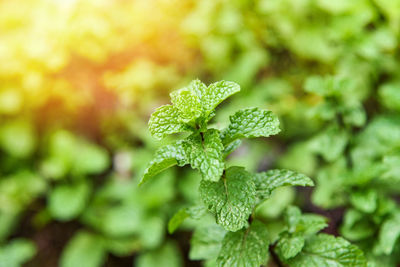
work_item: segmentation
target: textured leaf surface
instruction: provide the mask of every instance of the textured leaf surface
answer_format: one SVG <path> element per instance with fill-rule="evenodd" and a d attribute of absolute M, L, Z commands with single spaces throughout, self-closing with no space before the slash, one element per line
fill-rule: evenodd
<path fill-rule="evenodd" d="M 222 174 L 224 169 L 223 154 L 223 146 L 220 137 L 219 131 L 214 129 L 210 129 L 201 136 L 200 134 L 196 134 L 189 137 L 188 142 L 186 142 L 185 150 L 187 152 L 192 168 L 198 169 L 202 174 L 203 179 L 209 181 L 218 181 Z"/>
<path fill-rule="evenodd" d="M 255 204 L 255 187 L 250 174 L 240 167 L 232 167 L 226 170 L 226 177 L 217 182 L 202 181 L 200 185 L 200 195 L 209 210 L 216 215 L 217 223 L 221 225 L 228 231 L 237 231 L 244 227 L 248 224 L 247 220 Z"/>
<path fill-rule="evenodd" d="M 220 81 L 212 84 L 207 87 L 203 84 L 202 85 L 199 81 L 195 81 L 192 86 L 192 87 L 201 100 L 203 112 L 203 116 L 209 118 L 209 116 L 220 103 L 227 98 L 232 95 L 240 91 L 240 86 L 234 82 L 224 81 Z"/>
<path fill-rule="evenodd" d="M 152 113 L 151 117 L 149 121 L 149 130 L 152 136 L 159 140 L 166 136 L 164 135 L 175 133 L 188 131 L 191 129 L 186 125 L 179 121 L 179 112 L 174 106 L 170 105 L 165 105 L 156 109 L 156 112 Z"/>
<path fill-rule="evenodd" d="M 313 186 L 314 184 L 312 180 L 308 177 L 302 174 L 293 171 L 281 169 L 273 169 L 275 170 L 270 170 L 266 172 L 258 173 L 254 175 L 254 182 L 256 186 L 257 196 L 262 199 L 265 198 L 269 198 L 273 190 L 279 187 L 284 186 Z"/>
<path fill-rule="evenodd" d="M 192 121 L 200 116 L 202 111 L 201 106 L 200 100 L 196 94 L 190 90 L 183 88 L 185 89 L 178 90 L 171 93 L 171 100 L 174 106 L 178 111 L 179 120 L 185 123 Z"/>
<path fill-rule="evenodd" d="M 341 237 L 336 237 L 324 234 L 318 234 L 320 235 L 313 236 L 306 240 L 303 250 L 296 256 L 288 261 L 289 266 L 294 267 L 360 267 L 367 266 L 365 258 L 362 251 Z"/>
<path fill-rule="evenodd" d="M 221 247 L 221 243 L 226 233 L 224 229 L 218 225 L 214 224 L 210 226 L 200 227 L 195 230 L 190 242 L 191 244 L 189 258 L 192 260 L 199 260 L 212 259 L 217 257 Z"/>
<path fill-rule="evenodd" d="M 286 259 L 292 258 L 293 257 L 297 255 L 302 249 L 304 245 L 305 241 L 304 237 L 302 236 L 294 236 L 284 235 L 278 242 L 275 249 L 280 257 Z"/>
<path fill-rule="evenodd" d="M 180 166 L 182 166 L 188 163 L 187 156 L 184 149 L 182 140 L 175 143 L 162 147 L 158 150 L 157 150 L 154 158 L 149 164 L 145 171 L 140 184 L 145 182 L 152 177 L 164 170 L 173 166 L 177 164 Z"/>
<path fill-rule="evenodd" d="M 234 115 L 230 117 L 230 124 L 227 129 L 224 130 L 222 135 L 223 143 L 228 144 L 233 141 L 240 138 L 244 138 L 265 137 L 276 134 L 280 131 L 279 126 L 279 121 L 277 117 L 270 111 L 263 110 L 256 108 L 249 108 L 237 111 Z"/>
<path fill-rule="evenodd" d="M 268 258 L 269 244 L 269 235 L 265 225 L 255 220 L 248 229 L 244 229 L 237 232 L 228 232 L 223 241 L 221 250 L 217 259 L 217 266 L 222 267 L 258 267 L 266 262 Z"/>

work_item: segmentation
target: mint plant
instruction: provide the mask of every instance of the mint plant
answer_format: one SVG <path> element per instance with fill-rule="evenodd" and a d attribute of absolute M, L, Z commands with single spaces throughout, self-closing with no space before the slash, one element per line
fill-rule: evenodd
<path fill-rule="evenodd" d="M 215 108 L 228 97 L 239 92 L 240 88 L 238 84 L 226 81 L 217 82 L 207 86 L 198 80 L 194 80 L 186 87 L 171 93 L 171 105 L 160 106 L 151 116 L 149 123 L 150 132 L 155 139 L 161 139 L 170 134 L 185 132 L 189 133 L 186 137 L 160 148 L 145 171 L 140 184 L 166 169 L 176 165 L 180 166 L 189 165 L 200 172 L 202 176 L 199 190 L 201 201 L 200 205 L 182 208 L 171 219 L 168 227 L 170 233 L 174 232 L 186 218 L 200 218 L 208 212 L 214 216 L 217 225 L 206 226 L 193 234 L 192 242 L 191 259 L 207 261 L 218 266 L 258 266 L 267 264 L 270 259 L 280 266 L 286 265 L 295 267 L 324 266 L 366 266 L 366 261 L 362 251 L 342 238 L 317 233 L 328 225 L 322 216 L 310 214 L 302 214 L 297 207 L 288 207 L 285 213 L 284 226 L 274 238 L 267 223 L 256 216 L 255 210 L 261 203 L 270 198 L 275 189 L 284 186 L 314 186 L 313 182 L 307 175 L 284 169 L 274 169 L 259 173 L 251 173 L 241 166 L 227 166 L 225 158 L 239 146 L 243 138 L 267 137 L 280 132 L 278 117 L 270 111 L 253 108 L 239 110 L 231 116 L 229 125 L 223 129 L 215 129 L 207 126 L 215 114 Z"/>

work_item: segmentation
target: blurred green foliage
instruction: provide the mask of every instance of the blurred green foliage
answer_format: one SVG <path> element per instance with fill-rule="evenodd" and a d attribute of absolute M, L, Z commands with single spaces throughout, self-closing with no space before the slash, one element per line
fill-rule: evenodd
<path fill-rule="evenodd" d="M 230 164 L 243 166 L 252 171 L 262 171 L 275 167 L 291 169 L 307 174 L 315 180 L 316 186 L 312 192 L 283 188 L 257 210 L 274 229 L 283 221 L 282 212 L 288 204 L 295 203 L 307 212 L 319 212 L 330 218 L 328 230 L 360 246 L 368 257 L 370 266 L 396 266 L 400 261 L 398 224 L 400 180 L 400 68 L 399 61 L 400 0 L 284 0 L 120 1 L 102 0 L 66 1 L 34 0 L 0 1 L 0 118 L 0 266 L 81 266 L 125 266 L 119 260 L 128 259 L 128 265 L 151 266 L 165 258 L 165 266 L 188 265 L 187 232 L 198 228 L 197 223 L 189 220 L 173 236 L 166 233 L 167 220 L 180 208 L 196 200 L 200 177 L 188 171 L 172 169 L 142 188 L 137 188 L 138 180 L 159 144 L 151 139 L 147 127 L 148 118 L 155 108 L 167 102 L 168 93 L 196 77 L 208 82 L 224 79 L 241 84 L 242 92 L 220 108 L 214 122 L 221 126 L 232 112 L 244 107 L 258 107 L 271 110 L 281 118 L 282 132 L 274 139 L 246 142 L 229 157 Z M 199 246 L 197 256 L 216 249 Z"/>

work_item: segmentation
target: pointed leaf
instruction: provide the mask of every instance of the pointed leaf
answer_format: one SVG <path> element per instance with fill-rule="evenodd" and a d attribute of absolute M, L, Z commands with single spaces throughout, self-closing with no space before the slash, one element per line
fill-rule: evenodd
<path fill-rule="evenodd" d="M 250 108 L 237 111 L 234 115 L 230 117 L 230 125 L 224 130 L 222 134 L 222 138 L 224 145 L 228 144 L 233 141 L 240 138 L 268 137 L 268 136 L 277 134 L 280 131 L 279 126 L 279 120 L 271 111 L 261 110 L 257 108 Z"/>
<path fill-rule="evenodd" d="M 183 142 L 181 141 L 176 142 L 176 143 L 162 147 L 158 150 L 157 150 L 154 158 L 149 164 L 149 165 L 145 171 L 143 176 L 140 182 L 142 184 L 152 177 L 164 170 L 178 164 L 179 166 L 183 166 L 188 163 L 187 156 L 183 147 Z"/>
<path fill-rule="evenodd" d="M 179 114 L 177 109 L 171 105 L 165 105 L 156 109 L 154 113 L 153 112 L 149 121 L 149 131 L 153 137 L 159 140 L 165 137 L 165 135 L 174 133 L 191 131 L 190 127 L 179 121 Z"/>
<path fill-rule="evenodd" d="M 273 190 L 279 187 L 284 186 L 313 186 L 314 184 L 312 180 L 308 177 L 302 174 L 293 171 L 281 169 L 274 169 L 266 172 L 258 173 L 254 175 L 254 182 L 256 186 L 257 196 L 261 199 L 269 198 Z"/>
<path fill-rule="evenodd" d="M 304 245 L 305 241 L 304 237 L 300 235 L 295 235 L 291 236 L 287 234 L 282 237 L 279 240 L 275 248 L 276 251 L 280 258 L 287 259 L 291 258 L 297 255 L 302 249 Z"/>
<path fill-rule="evenodd" d="M 179 226 L 184 222 L 184 220 L 190 217 L 194 219 L 198 219 L 202 216 L 204 215 L 205 211 L 206 211 L 204 206 L 194 206 L 190 207 L 179 209 L 169 221 L 168 226 L 168 231 L 170 234 L 174 233 Z"/>

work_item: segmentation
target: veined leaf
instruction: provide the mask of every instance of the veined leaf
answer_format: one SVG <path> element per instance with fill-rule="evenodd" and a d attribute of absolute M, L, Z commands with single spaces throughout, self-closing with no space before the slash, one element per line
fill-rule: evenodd
<path fill-rule="evenodd" d="M 365 267 L 367 263 L 362 251 L 341 237 L 336 237 L 325 234 L 318 234 L 307 239 L 303 249 L 297 256 L 288 260 L 289 266 L 294 267 Z"/>
<path fill-rule="evenodd" d="M 228 232 L 222 242 L 222 247 L 217 260 L 217 266 L 222 267 L 258 267 L 263 264 L 266 263 L 269 256 L 269 235 L 265 225 L 258 221 L 254 221 L 248 229 L 243 229 L 237 232 Z"/>
<path fill-rule="evenodd" d="M 300 235 L 294 235 L 292 236 L 288 234 L 284 234 L 279 240 L 275 248 L 275 252 L 276 251 L 280 258 L 287 259 L 291 258 L 297 255 L 302 249 L 304 245 L 305 241 L 304 237 Z"/>
<path fill-rule="evenodd" d="M 284 186 L 313 186 L 314 184 L 310 178 L 303 174 L 298 173 L 293 171 L 281 169 L 274 169 L 266 172 L 258 173 L 254 175 L 254 181 L 256 188 L 257 196 L 261 199 L 269 198 L 273 190 L 279 187 Z"/>
<path fill-rule="evenodd" d="M 171 101 L 176 109 L 178 110 L 178 117 L 181 122 L 186 123 L 194 120 L 200 116 L 202 111 L 201 106 L 200 100 L 196 94 L 187 88 L 183 88 L 183 89 L 175 91 L 171 93 Z"/>
<path fill-rule="evenodd" d="M 238 231 L 247 225 L 248 218 L 250 215 L 255 204 L 255 187 L 250 174 L 241 167 L 232 167 L 226 170 L 225 178 L 224 178 L 217 182 L 202 181 L 199 188 L 201 197 L 209 210 L 216 215 L 217 223 L 221 225 L 228 231 Z"/>
<path fill-rule="evenodd" d="M 149 165 L 145 171 L 143 176 L 139 185 L 144 183 L 149 179 L 162 171 L 175 165 L 183 166 L 189 163 L 188 159 L 183 146 L 183 141 L 178 141 L 176 143 L 162 147 L 158 150 L 157 150 L 154 158 L 149 164 Z"/>
<path fill-rule="evenodd" d="M 149 121 L 149 131 L 153 137 L 159 140 L 165 137 L 165 135 L 174 133 L 190 131 L 190 127 L 183 123 L 179 119 L 179 114 L 178 109 L 171 105 L 165 105 L 156 109 L 154 113 L 153 112 Z"/>
<path fill-rule="evenodd" d="M 185 150 L 190 160 L 191 167 L 197 169 L 202 173 L 203 179 L 207 181 L 213 181 L 215 182 L 219 180 L 223 172 L 224 168 L 223 156 L 222 154 L 223 150 L 223 146 L 220 137 L 219 131 L 214 129 L 210 129 L 205 132 L 200 134 L 195 134 L 189 137 L 187 142 L 185 142 Z"/>
<path fill-rule="evenodd" d="M 228 144 L 237 139 L 242 138 L 267 137 L 276 134 L 280 131 L 279 126 L 279 120 L 271 111 L 261 110 L 257 108 L 250 108 L 237 111 L 234 115 L 230 117 L 230 125 L 222 133 L 222 139 L 224 145 Z"/>

